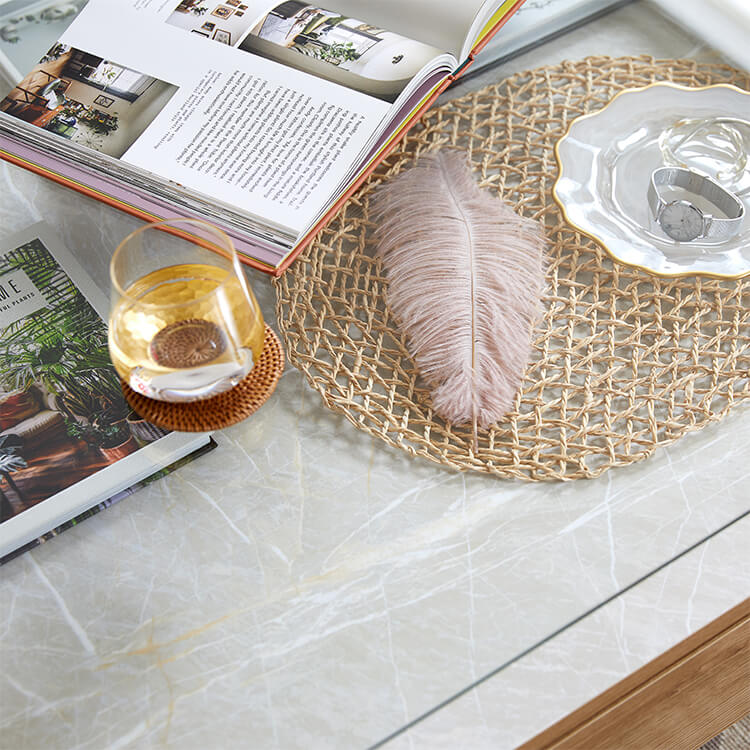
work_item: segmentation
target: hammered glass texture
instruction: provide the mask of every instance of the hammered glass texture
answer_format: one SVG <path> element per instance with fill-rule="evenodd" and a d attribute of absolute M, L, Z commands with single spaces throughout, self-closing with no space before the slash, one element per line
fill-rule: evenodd
<path fill-rule="evenodd" d="M 264 343 L 261 355 L 249 373 L 235 386 L 227 391 L 208 399 L 184 403 L 161 401 L 147 397 L 133 390 L 121 379 L 120 384 L 124 396 L 133 410 L 147 421 L 164 429 L 188 432 L 206 432 L 226 428 L 249 417 L 265 403 L 274 391 L 285 366 L 284 352 L 280 340 L 267 324 L 264 333 Z"/>

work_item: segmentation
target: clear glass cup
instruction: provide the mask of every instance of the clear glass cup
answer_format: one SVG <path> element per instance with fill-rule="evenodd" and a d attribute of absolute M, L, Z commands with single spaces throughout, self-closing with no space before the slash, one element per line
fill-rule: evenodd
<path fill-rule="evenodd" d="M 263 347 L 264 325 L 261 311 L 245 277 L 232 242 L 224 232 L 204 221 L 193 219 L 172 219 L 146 225 L 126 237 L 115 251 L 110 264 L 111 302 L 109 321 L 109 351 L 117 372 L 132 389 L 154 399 L 173 402 L 188 402 L 210 398 L 232 388 L 248 374 L 259 358 Z"/>
<path fill-rule="evenodd" d="M 704 173 L 716 180 L 739 197 L 750 194 L 750 120 L 720 116 L 699 118 L 682 118 L 662 132 L 658 141 L 666 165 L 692 169 Z"/>

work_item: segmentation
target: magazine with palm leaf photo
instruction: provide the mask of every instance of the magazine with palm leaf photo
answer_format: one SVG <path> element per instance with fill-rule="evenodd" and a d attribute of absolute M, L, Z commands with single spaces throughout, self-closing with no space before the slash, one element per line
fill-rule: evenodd
<path fill-rule="evenodd" d="M 170 433 L 147 422 L 129 409 L 108 354 L 105 298 L 74 259 L 43 225 L 37 225 L 6 240 L 0 248 L 0 561 L 99 504 L 114 497 L 209 443 L 208 434 Z"/>

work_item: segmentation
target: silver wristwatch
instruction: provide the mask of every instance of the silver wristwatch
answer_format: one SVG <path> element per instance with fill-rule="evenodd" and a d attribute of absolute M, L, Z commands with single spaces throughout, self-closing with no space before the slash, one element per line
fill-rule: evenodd
<path fill-rule="evenodd" d="M 676 242 L 688 242 L 698 239 L 705 239 L 719 241 L 731 238 L 739 232 L 745 213 L 744 204 L 733 194 L 724 188 L 714 179 L 681 167 L 659 167 L 652 172 L 648 190 L 648 201 L 652 215 L 666 235 Z M 659 192 L 662 187 L 677 187 L 704 198 L 727 217 L 720 218 L 704 212 L 688 200 L 665 200 Z"/>

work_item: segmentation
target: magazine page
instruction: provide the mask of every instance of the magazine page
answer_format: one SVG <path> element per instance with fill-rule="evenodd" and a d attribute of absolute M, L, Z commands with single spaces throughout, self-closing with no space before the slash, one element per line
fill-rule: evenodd
<path fill-rule="evenodd" d="M 226 0 L 226 4 L 217 6 L 215 0 L 183 0 L 167 18 L 167 22 L 199 36 L 233 46 L 242 51 L 261 56 L 364 93 L 392 102 L 396 100 L 413 78 L 443 54 L 441 50 L 394 32 L 392 27 L 384 28 L 339 12 L 296 0 L 283 2 L 272 6 L 256 6 L 263 11 L 260 16 L 253 12 L 253 5 L 240 4 L 240 0 Z M 217 12 L 224 20 L 216 20 Z"/>
<path fill-rule="evenodd" d="M 107 349 L 106 301 L 76 261 L 56 242 L 48 228 L 38 225 L 3 242 L 0 248 L 0 558 L 90 507 L 140 481 L 207 442 L 207 434 L 168 433 L 140 419 L 127 407 Z"/>
<path fill-rule="evenodd" d="M 382 31 L 304 5 L 304 12 L 281 18 L 302 4 L 233 1 L 220 4 L 198 0 L 91 0 L 61 39 L 0 105 L 0 110 L 68 141 L 112 157 L 298 233 L 308 226 L 328 199 L 345 183 L 351 168 L 385 124 L 397 89 L 387 88 L 391 81 L 366 74 L 386 64 L 399 71 L 403 59 L 388 49 L 394 41 Z M 417 69 L 439 51 L 416 44 L 421 53 L 405 54 Z M 291 55 L 315 70 L 292 69 L 273 60 Z M 370 91 L 342 88 L 336 81 L 373 83 Z M 285 43 L 281 34 L 283 26 L 297 27 Z M 394 78 L 403 87 L 405 78 Z"/>
<path fill-rule="evenodd" d="M 477 34 L 498 8 L 512 5 L 499 0 L 463 0 L 459 2 L 452 0 L 389 0 L 329 0 L 327 4 L 331 10 L 359 17 L 367 18 L 370 23 L 397 30 L 405 36 L 450 53 L 459 61 L 463 61 L 476 40 Z"/>

